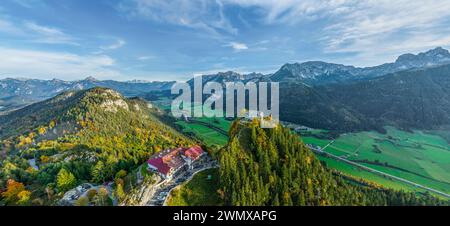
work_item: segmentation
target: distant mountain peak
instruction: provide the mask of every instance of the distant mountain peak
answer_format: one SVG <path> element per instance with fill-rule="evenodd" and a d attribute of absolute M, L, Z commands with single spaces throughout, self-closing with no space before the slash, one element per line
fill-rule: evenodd
<path fill-rule="evenodd" d="M 83 80 L 87 81 L 96 82 L 98 81 L 95 77 L 91 76 L 89 76 Z"/>
<path fill-rule="evenodd" d="M 429 50 L 430 51 L 423 52 L 416 55 L 410 53 L 399 56 L 395 63 L 398 64 L 406 63 L 409 64 L 418 64 L 418 66 L 428 65 L 433 64 L 439 64 L 444 61 L 445 62 L 446 61 L 450 62 L 450 55 L 449 51 L 441 47 L 437 47 L 437 48 Z"/>
<path fill-rule="evenodd" d="M 227 71 L 225 72 L 218 72 L 217 75 L 226 76 L 240 76 L 241 74 L 234 71 Z"/>
<path fill-rule="evenodd" d="M 261 73 L 251 72 L 253 73 L 246 74 L 240 73 L 233 71 L 228 71 L 224 72 L 218 72 L 214 74 L 204 75 L 202 77 L 204 83 L 209 82 L 216 82 L 220 83 L 231 82 L 242 82 L 255 81 L 259 81 L 264 78 L 269 77 Z M 189 85 L 194 83 L 194 79 L 192 79 L 188 81 Z"/>
<path fill-rule="evenodd" d="M 9 78 L 6 78 L 2 80 L 7 80 L 18 81 L 25 82 L 31 80 L 31 79 L 23 77 L 16 77 L 12 78 L 13 77 Z"/>
<path fill-rule="evenodd" d="M 430 50 L 425 53 L 425 54 L 432 55 L 436 55 L 441 54 L 446 55 L 450 55 L 449 51 L 448 50 L 441 47 L 437 47 L 434 49 Z"/>
<path fill-rule="evenodd" d="M 330 63 L 322 61 L 305 61 L 307 62 L 299 63 L 288 63 L 284 65 L 283 65 L 281 69 L 287 70 L 291 70 L 291 69 L 300 67 L 307 68 L 315 68 L 334 67 L 352 67 L 340 64 Z"/>
<path fill-rule="evenodd" d="M 55 83 L 64 82 L 63 80 L 55 78 L 54 78 L 51 80 L 49 81 Z"/>
<path fill-rule="evenodd" d="M 174 82 L 136 83 L 115 81 L 111 80 L 99 81 L 93 77 L 89 77 L 83 80 L 71 81 L 65 81 L 57 79 L 49 80 L 27 79 L 23 79 L 19 80 L 15 79 L 0 79 L 0 102 L 5 98 L 20 97 L 29 101 L 15 101 L 19 98 L 14 98 L 14 102 L 8 101 L 9 105 L 1 104 L 3 106 L 10 106 L 0 109 L 0 114 L 4 111 L 20 108 L 30 103 L 47 99 L 55 96 L 60 93 L 70 90 L 82 90 L 92 88 L 97 86 L 111 88 L 118 91 L 127 97 L 134 96 L 144 95 L 147 93 L 158 90 L 170 90 Z"/>
<path fill-rule="evenodd" d="M 282 82 L 291 81 L 298 82 L 315 83 L 315 81 L 321 81 L 329 79 L 333 80 L 335 82 L 338 80 L 343 79 L 349 77 L 353 77 L 353 72 L 356 68 L 352 66 L 345 66 L 347 65 L 329 63 L 321 61 L 307 61 L 309 62 L 300 63 L 286 64 L 282 66 L 280 70 L 272 76 L 272 81 L 284 81 Z"/>

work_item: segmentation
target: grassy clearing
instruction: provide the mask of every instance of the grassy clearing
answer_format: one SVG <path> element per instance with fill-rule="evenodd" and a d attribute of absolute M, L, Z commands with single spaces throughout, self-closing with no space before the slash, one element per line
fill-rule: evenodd
<path fill-rule="evenodd" d="M 185 133 L 192 133 L 206 144 L 209 145 L 217 145 L 222 146 L 226 145 L 228 141 L 228 137 L 224 135 L 216 130 L 206 126 L 195 123 L 191 123 L 182 121 L 178 121 L 176 124 L 180 125 L 183 129 L 184 134 Z"/>
<path fill-rule="evenodd" d="M 209 145 L 216 145 L 223 146 L 227 144 L 228 138 L 227 134 L 232 122 L 223 118 L 209 118 L 204 117 L 200 118 L 193 118 L 187 122 L 180 120 L 175 123 L 179 125 L 183 128 L 183 132 L 188 133 L 192 133 L 206 144 Z"/>
<path fill-rule="evenodd" d="M 187 183 L 182 185 L 178 188 L 173 190 L 168 200 L 168 206 L 214 206 L 221 205 L 222 203 L 217 191 L 219 188 L 219 173 L 218 169 L 210 169 L 201 172 L 195 175 L 192 180 Z"/>
<path fill-rule="evenodd" d="M 215 117 L 211 118 L 207 117 L 200 117 L 196 118 L 192 118 L 187 122 L 179 118 L 176 123 L 177 125 L 181 126 L 183 133 L 192 133 L 196 137 L 207 145 L 214 145 L 223 146 L 227 144 L 228 140 L 227 134 L 232 122 L 222 117 Z M 171 103 L 170 99 L 162 98 L 157 101 L 153 101 L 158 107 L 169 112 L 171 107 L 170 105 Z M 201 104 L 195 103 L 193 107 L 192 106 L 192 111 L 201 110 L 202 106 Z M 210 110 L 205 110 L 204 113 L 215 113 Z"/>
<path fill-rule="evenodd" d="M 205 117 L 201 118 L 195 118 L 195 121 L 206 123 L 216 128 L 221 130 L 226 133 L 228 133 L 230 127 L 232 122 L 223 118 L 208 118 Z"/>

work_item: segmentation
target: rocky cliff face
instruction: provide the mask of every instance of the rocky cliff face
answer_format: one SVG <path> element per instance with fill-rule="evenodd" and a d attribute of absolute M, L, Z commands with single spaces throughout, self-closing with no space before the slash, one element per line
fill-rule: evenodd
<path fill-rule="evenodd" d="M 154 175 L 150 178 L 148 178 L 144 180 L 133 189 L 127 196 L 119 205 L 122 206 L 147 206 L 150 201 L 153 197 L 155 193 L 156 189 L 163 181 L 161 177 L 157 175 Z"/>

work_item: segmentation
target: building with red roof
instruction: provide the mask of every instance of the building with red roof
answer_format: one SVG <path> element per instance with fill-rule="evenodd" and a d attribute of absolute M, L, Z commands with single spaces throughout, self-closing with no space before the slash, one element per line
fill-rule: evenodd
<path fill-rule="evenodd" d="M 184 156 L 191 159 L 193 161 L 197 160 L 200 156 L 201 157 L 204 153 L 203 149 L 199 146 L 194 146 L 190 148 L 185 150 L 184 152 Z"/>
<path fill-rule="evenodd" d="M 159 173 L 162 177 L 166 179 L 170 179 L 175 174 L 186 166 L 190 169 L 192 168 L 192 163 L 196 161 L 205 153 L 200 146 L 196 146 L 188 148 L 179 148 L 171 150 L 166 150 L 156 154 L 151 158 L 147 162 L 149 170 Z"/>
<path fill-rule="evenodd" d="M 167 175 L 166 176 L 170 174 L 171 169 L 168 165 L 164 163 L 163 158 L 159 157 L 155 158 L 154 158 L 147 161 L 149 169 L 151 169 L 158 172 L 163 175 Z"/>

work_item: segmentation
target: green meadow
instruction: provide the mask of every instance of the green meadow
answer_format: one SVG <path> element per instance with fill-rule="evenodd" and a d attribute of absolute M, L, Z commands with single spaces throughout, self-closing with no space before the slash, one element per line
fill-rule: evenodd
<path fill-rule="evenodd" d="M 333 144 L 326 149 L 326 152 L 342 157 L 380 171 L 409 180 L 410 181 L 442 191 L 450 194 L 450 145 L 444 138 L 431 131 L 430 132 L 418 131 L 408 132 L 399 130 L 392 127 L 386 127 L 388 133 L 382 134 L 375 132 L 366 132 L 343 134 L 336 139 Z M 328 167 L 338 170 L 350 175 L 368 180 L 390 188 L 412 191 L 419 191 L 421 190 L 413 186 L 377 175 L 357 168 L 348 164 L 329 158 L 320 156 L 321 160 L 327 163 Z M 313 135 L 313 133 L 309 133 L 308 136 L 301 137 L 305 143 L 317 145 L 323 147 L 327 145 L 332 140 L 320 139 Z"/>
<path fill-rule="evenodd" d="M 225 128 L 227 122 L 222 122 L 223 125 L 216 125 L 213 119 L 203 119 L 200 121 L 210 121 L 205 123 L 209 124 L 207 125 L 199 122 L 197 121 L 180 121 L 182 120 L 176 122 L 177 125 L 181 126 L 184 133 L 192 133 L 199 139 L 209 146 L 214 145 L 225 146 L 228 141 L 228 135 L 223 134 L 222 130 L 215 127 Z M 231 123 L 229 122 L 228 128 Z"/>
<path fill-rule="evenodd" d="M 232 122 L 223 117 L 194 117 L 189 119 L 186 121 L 180 119 L 175 123 L 183 128 L 183 132 L 193 133 L 198 138 L 208 145 L 212 145 L 225 146 L 228 141 L 228 132 Z M 193 111 L 202 110 L 202 105 L 196 104 L 192 107 Z M 209 110 L 204 109 L 204 114 L 208 114 L 210 115 L 217 114 L 219 113 Z"/>
<path fill-rule="evenodd" d="M 232 122 L 223 117 L 193 117 L 195 118 L 190 118 L 186 121 L 183 119 L 177 119 L 175 123 L 176 124 L 181 127 L 183 133 L 190 133 L 203 142 L 207 145 L 212 146 L 212 145 L 225 146 L 228 141 L 228 132 Z M 162 98 L 157 101 L 153 101 L 159 108 L 169 113 L 171 109 L 170 105 L 171 103 L 170 99 L 166 98 Z M 202 110 L 202 105 L 197 103 L 192 106 L 192 113 L 196 110 Z M 211 110 L 204 110 L 204 114 L 213 114 L 217 112 Z"/>
<path fill-rule="evenodd" d="M 365 132 L 342 134 L 326 149 L 327 152 L 350 160 L 380 171 L 450 194 L 450 146 L 445 136 L 449 134 L 441 131 L 418 131 L 408 132 L 399 130 L 392 127 L 386 127 L 387 133 L 383 134 L 375 132 Z M 223 146 L 227 144 L 228 140 L 227 134 L 232 122 L 222 117 L 212 118 L 204 117 L 200 118 L 192 118 L 186 121 L 180 119 L 175 123 L 180 126 L 185 133 L 192 133 L 205 144 Z M 318 156 L 328 167 L 349 175 L 382 185 L 384 187 L 414 192 L 424 192 L 424 190 L 408 184 L 376 174 L 328 157 Z M 333 140 L 323 138 L 328 137 L 325 130 L 312 130 L 301 136 L 305 143 L 324 147 Z M 194 109 L 202 107 L 198 104 Z"/>
<path fill-rule="evenodd" d="M 188 182 L 175 189 L 172 191 L 168 200 L 168 206 L 214 206 L 221 205 L 222 202 L 220 198 L 218 193 L 219 185 L 219 173 L 218 169 L 210 169 L 201 172 L 197 174 Z"/>

